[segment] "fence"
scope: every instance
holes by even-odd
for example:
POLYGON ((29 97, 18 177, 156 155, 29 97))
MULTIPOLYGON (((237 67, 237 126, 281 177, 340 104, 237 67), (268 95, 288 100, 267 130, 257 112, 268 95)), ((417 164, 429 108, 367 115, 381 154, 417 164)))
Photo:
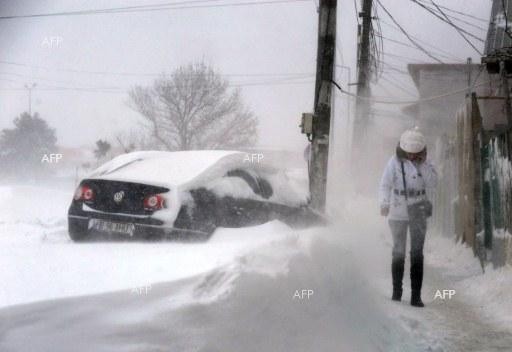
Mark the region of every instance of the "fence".
POLYGON ((496 118, 496 111, 492 106, 504 106, 503 101, 498 97, 478 96, 473 94, 466 98, 466 103, 457 111, 457 131, 453 140, 448 139, 439 143, 445 158, 441 159, 440 188, 435 203, 438 210, 434 219, 435 225, 440 232, 445 233, 455 232, 456 238, 472 247, 475 253, 484 261, 491 261, 496 267, 512 263, 512 237, 509 231, 512 227, 512 146, 509 129, 500 127, 501 125, 486 120, 496 118), (453 223, 447 222, 446 217, 453 218, 453 223))

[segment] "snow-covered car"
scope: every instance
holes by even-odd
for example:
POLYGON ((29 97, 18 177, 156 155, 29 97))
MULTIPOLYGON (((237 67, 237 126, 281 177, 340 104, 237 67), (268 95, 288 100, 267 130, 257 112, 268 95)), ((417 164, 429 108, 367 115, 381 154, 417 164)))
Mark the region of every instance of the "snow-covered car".
POLYGON ((285 171, 267 164, 247 153, 234 151, 182 151, 178 152, 146 151, 120 155, 101 166, 80 182, 68 212, 69 236, 75 241, 105 237, 144 238, 159 239, 167 237, 208 239, 217 227, 240 227, 254 225, 277 219, 290 223, 315 216, 306 206, 308 197, 307 187, 288 176, 285 171))

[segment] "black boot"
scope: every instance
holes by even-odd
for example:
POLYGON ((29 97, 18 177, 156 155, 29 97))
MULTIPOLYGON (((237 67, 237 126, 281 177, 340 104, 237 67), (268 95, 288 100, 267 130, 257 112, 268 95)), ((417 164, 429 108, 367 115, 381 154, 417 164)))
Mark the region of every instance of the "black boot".
POLYGON ((401 301, 402 291, 402 284, 404 272, 404 264, 405 258, 393 258, 392 263, 392 271, 393 287, 393 291, 392 300, 397 301, 401 301))
POLYGON ((417 290, 413 291, 412 290, 411 299, 411 306, 420 307, 424 307, 424 303, 422 302, 421 295, 421 291, 415 291, 417 290))
POLYGON ((423 253, 418 253, 416 254, 412 253, 411 258, 411 268, 410 272, 411 284, 411 305, 417 307, 424 307, 424 304, 421 299, 421 292, 423 277, 423 253))
POLYGON ((401 301, 402 293, 402 289, 400 288, 393 288, 392 300, 395 301, 401 301))

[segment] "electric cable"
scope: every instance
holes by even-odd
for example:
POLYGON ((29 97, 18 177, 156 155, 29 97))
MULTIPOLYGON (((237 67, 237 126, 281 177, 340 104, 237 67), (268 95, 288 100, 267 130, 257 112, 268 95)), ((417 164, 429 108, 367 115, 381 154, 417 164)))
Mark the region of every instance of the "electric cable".
POLYGON ((505 0, 502 0, 502 7, 505 19, 505 27, 504 32, 509 36, 507 37, 512 38, 512 35, 509 30, 508 25, 508 16, 506 7, 505 2, 505 0))
POLYGON ((432 101, 468 91, 468 89, 474 89, 474 88, 488 84, 490 81, 481 82, 470 87, 466 87, 462 89, 457 90, 448 92, 440 95, 420 99, 416 100, 400 101, 384 100, 368 97, 363 96, 359 96, 356 94, 350 93, 344 90, 339 84, 332 80, 331 81, 342 93, 357 99, 360 99, 368 101, 372 103, 384 104, 393 105, 400 105, 415 104, 419 103, 432 101))
POLYGON ((395 82, 391 80, 384 76, 380 78, 381 79, 403 92, 412 97, 416 97, 416 95, 412 93, 411 92, 410 90, 395 82))
MULTIPOLYGON (((481 18, 471 15, 470 14, 455 10, 448 7, 441 5, 437 5, 441 8, 449 12, 455 13, 463 16, 477 20, 483 22, 487 24, 489 23, 489 20, 481 18)), ((428 1, 426 0, 417 0, 423 3, 425 3, 428 1)))
MULTIPOLYGON (((53 86, 41 86, 36 89, 39 91, 82 91, 86 92, 109 93, 120 93, 124 94, 130 91, 128 89, 117 87, 75 87, 53 86)), ((273 81, 250 82, 232 83, 228 84, 228 87, 239 87, 262 86, 287 85, 293 85, 312 84, 316 82, 314 80, 302 81, 303 82, 280 80, 275 80, 273 81)), ((9 90, 23 90, 26 88, 8 88, 0 87, 0 90, 6 91, 9 90)), ((4 79, 0 78, 2 80, 7 80, 15 82, 20 82, 15 80, 4 79)))
MULTIPOLYGON (((488 29, 480 26, 467 20, 461 18, 454 15, 450 15, 445 12, 446 17, 447 17, 451 20, 458 22, 463 23, 466 25, 484 32, 487 32, 488 29)), ((437 10, 430 6, 431 5, 430 1, 429 3, 425 2, 428 0, 421 1, 423 0, 417 0, 422 2, 422 3, 433 11, 437 10)), ((436 5, 441 9, 445 9, 447 7, 444 7, 439 4, 436 5)), ((484 21, 488 24, 490 22, 488 21, 484 21)))
MULTIPOLYGON (((156 73, 140 73, 124 72, 102 71, 93 71, 72 69, 60 68, 53 68, 42 66, 16 62, 0 60, 0 64, 11 65, 45 70, 84 74, 99 75, 129 76, 150 76, 158 77, 166 74, 164 72, 156 73)), ((233 77, 248 77, 271 76, 303 76, 314 75, 314 73, 302 72, 304 73, 290 73, 233 73, 223 74, 219 73, 220 76, 233 77)))
POLYGON ((355 12, 357 24, 360 25, 359 17, 359 13, 357 4, 357 0, 353 0, 355 12))
MULTIPOLYGON (((432 44, 421 39, 416 36, 410 35, 413 39, 437 52, 438 52, 437 55, 443 57, 453 60, 460 61, 466 61, 462 59, 443 49, 432 44)), ((381 20, 382 23, 393 29, 398 32, 401 32, 397 26, 383 20, 381 20)))
POLYGON ((456 30, 463 39, 480 55, 482 56, 483 54, 464 34, 460 29, 459 27, 453 24, 453 23, 443 11, 434 1, 435 0, 431 0, 431 2, 445 18, 449 24, 451 24, 456 30))
POLYGON ((222 0, 196 0, 194 1, 185 1, 163 4, 144 5, 110 8, 60 12, 36 14, 2 16, 0 16, 0 20, 6 20, 24 18, 38 18, 45 17, 68 16, 104 14, 112 14, 127 13, 160 11, 210 8, 221 8, 230 7, 251 6, 288 3, 303 2, 310 1, 308 0, 277 0, 257 1, 237 2, 218 4, 204 4, 210 2, 217 2, 222 0), (195 5, 197 3, 203 3, 203 4, 195 5))
POLYGON ((413 40, 406 30, 398 23, 392 15, 382 4, 380 0, 376 0, 378 4, 388 16, 413 45, 423 52, 428 56, 436 61, 440 63, 444 62, 433 55, 428 51, 420 45, 420 44, 413 40))
POLYGON ((442 21, 446 23, 454 28, 478 41, 483 42, 485 42, 485 40, 469 32, 447 20, 427 6, 421 3, 417 0, 410 0, 414 3, 423 8, 430 13, 442 21))
MULTIPOLYGON (((383 37, 381 38, 389 42, 393 43, 410 48, 422 51, 423 53, 423 51, 417 48, 417 47, 399 40, 392 39, 384 36, 380 36, 383 37)), ((437 53, 438 56, 443 57, 447 59, 453 59, 448 56, 443 54, 437 53)), ((463 62, 465 62, 461 59, 460 59, 457 61, 463 62)), ((440 62, 443 63, 445 62, 440 62)))

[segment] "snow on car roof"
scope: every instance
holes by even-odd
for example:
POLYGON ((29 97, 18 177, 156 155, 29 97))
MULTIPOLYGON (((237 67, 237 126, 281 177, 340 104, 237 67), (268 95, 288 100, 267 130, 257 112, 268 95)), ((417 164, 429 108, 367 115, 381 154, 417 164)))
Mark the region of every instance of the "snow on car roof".
POLYGON ((183 186, 192 182, 202 175, 208 170, 208 174, 214 173, 215 174, 225 173, 230 168, 239 165, 243 165, 246 153, 235 151, 201 150, 203 151, 180 151, 176 152, 158 151, 153 151, 135 152, 121 155, 115 158, 93 171, 89 178, 99 179, 114 180, 159 185, 168 187, 183 186))

